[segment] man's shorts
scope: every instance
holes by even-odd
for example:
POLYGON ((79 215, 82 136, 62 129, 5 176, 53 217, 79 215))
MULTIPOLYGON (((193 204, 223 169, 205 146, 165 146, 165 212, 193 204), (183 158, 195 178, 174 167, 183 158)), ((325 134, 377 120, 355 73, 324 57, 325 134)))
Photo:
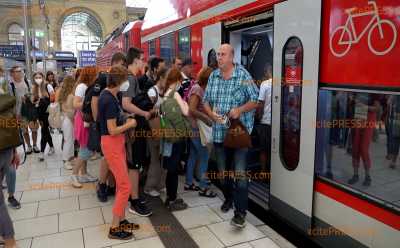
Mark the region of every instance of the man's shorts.
POLYGON ((90 159, 93 154, 92 153, 87 147, 83 147, 85 148, 79 148, 79 150, 78 157, 82 160, 86 161, 90 159))

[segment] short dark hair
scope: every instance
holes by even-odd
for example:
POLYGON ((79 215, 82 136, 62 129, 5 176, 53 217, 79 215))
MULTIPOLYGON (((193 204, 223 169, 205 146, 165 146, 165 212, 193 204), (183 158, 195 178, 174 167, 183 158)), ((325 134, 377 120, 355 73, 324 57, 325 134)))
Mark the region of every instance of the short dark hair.
POLYGON ((126 81, 128 77, 128 73, 127 68, 121 65, 117 65, 112 67, 108 75, 107 86, 107 87, 114 88, 120 85, 125 81, 126 81))
POLYGON ((118 52, 114 54, 113 55, 111 59, 111 65, 112 65, 120 61, 124 61, 122 62, 126 63, 126 57, 122 52, 118 52))
POLYGON ((13 73, 17 68, 21 68, 22 70, 22 67, 18 65, 16 65, 12 67, 11 66, 10 73, 13 73))
POLYGON ((154 71, 157 67, 158 69, 159 64, 165 61, 164 60, 164 59, 159 57, 156 57, 152 58, 149 62, 149 66, 151 71, 154 71))
POLYGON ((183 61, 182 57, 178 56, 176 57, 174 57, 172 61, 173 64, 175 64, 176 60, 182 60, 183 61))
POLYGON ((143 54, 143 51, 140 49, 133 47, 129 48, 126 58, 127 64, 128 65, 134 64, 133 63, 135 59, 140 59, 141 54, 143 54))

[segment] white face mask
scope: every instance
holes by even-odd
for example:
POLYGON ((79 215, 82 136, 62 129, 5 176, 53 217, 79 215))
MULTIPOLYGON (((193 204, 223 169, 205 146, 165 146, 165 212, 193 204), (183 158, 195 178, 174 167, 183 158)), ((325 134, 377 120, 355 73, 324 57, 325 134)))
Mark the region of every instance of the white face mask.
POLYGON ((43 81, 43 79, 35 79, 35 83, 37 83, 38 85, 42 85, 41 84, 43 81))
POLYGON ((120 90, 121 92, 125 92, 128 91, 129 87, 129 81, 126 81, 120 85, 120 90))

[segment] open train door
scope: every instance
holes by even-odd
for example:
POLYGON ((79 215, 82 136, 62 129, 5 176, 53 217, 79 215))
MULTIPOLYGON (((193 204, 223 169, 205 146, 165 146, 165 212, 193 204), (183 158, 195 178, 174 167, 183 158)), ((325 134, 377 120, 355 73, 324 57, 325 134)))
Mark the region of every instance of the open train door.
POLYGON ((222 24, 221 22, 217 22, 217 23, 204 27, 202 33, 202 43, 203 45, 202 50, 203 66, 211 65, 209 64, 211 63, 216 63, 217 59, 216 54, 217 50, 221 44, 222 40, 222 24))
POLYGON ((303 231, 307 231, 311 226, 314 172, 315 138, 316 134, 315 127, 317 102, 320 38, 321 8, 321 0, 289 0, 275 5, 274 14, 274 32, 273 73, 274 77, 273 90, 273 98, 272 133, 270 210, 303 231))

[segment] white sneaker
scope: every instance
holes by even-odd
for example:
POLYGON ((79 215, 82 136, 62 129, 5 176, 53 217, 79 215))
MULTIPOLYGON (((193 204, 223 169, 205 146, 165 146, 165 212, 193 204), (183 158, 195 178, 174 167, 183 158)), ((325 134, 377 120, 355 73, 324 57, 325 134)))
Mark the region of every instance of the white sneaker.
POLYGON ((87 174, 85 175, 79 176, 78 179, 80 183, 87 183, 96 182, 98 179, 95 177, 89 174, 87 174))
POLYGON ((79 182, 78 177, 79 176, 73 175, 71 177, 71 183, 72 187, 77 188, 82 188, 82 184, 79 182))
POLYGON ((156 197, 160 196, 160 193, 158 191, 154 190, 149 190, 151 191, 145 190, 144 192, 148 195, 153 196, 151 197, 156 197))
POLYGON ((44 154, 42 151, 38 156, 38 158, 40 162, 44 161, 44 154))
POLYGON ((73 168, 71 161, 67 161, 65 162, 64 163, 64 169, 68 170, 72 170, 73 168))
POLYGON ((54 148, 52 146, 49 150, 48 155, 53 155, 55 152, 54 148))

